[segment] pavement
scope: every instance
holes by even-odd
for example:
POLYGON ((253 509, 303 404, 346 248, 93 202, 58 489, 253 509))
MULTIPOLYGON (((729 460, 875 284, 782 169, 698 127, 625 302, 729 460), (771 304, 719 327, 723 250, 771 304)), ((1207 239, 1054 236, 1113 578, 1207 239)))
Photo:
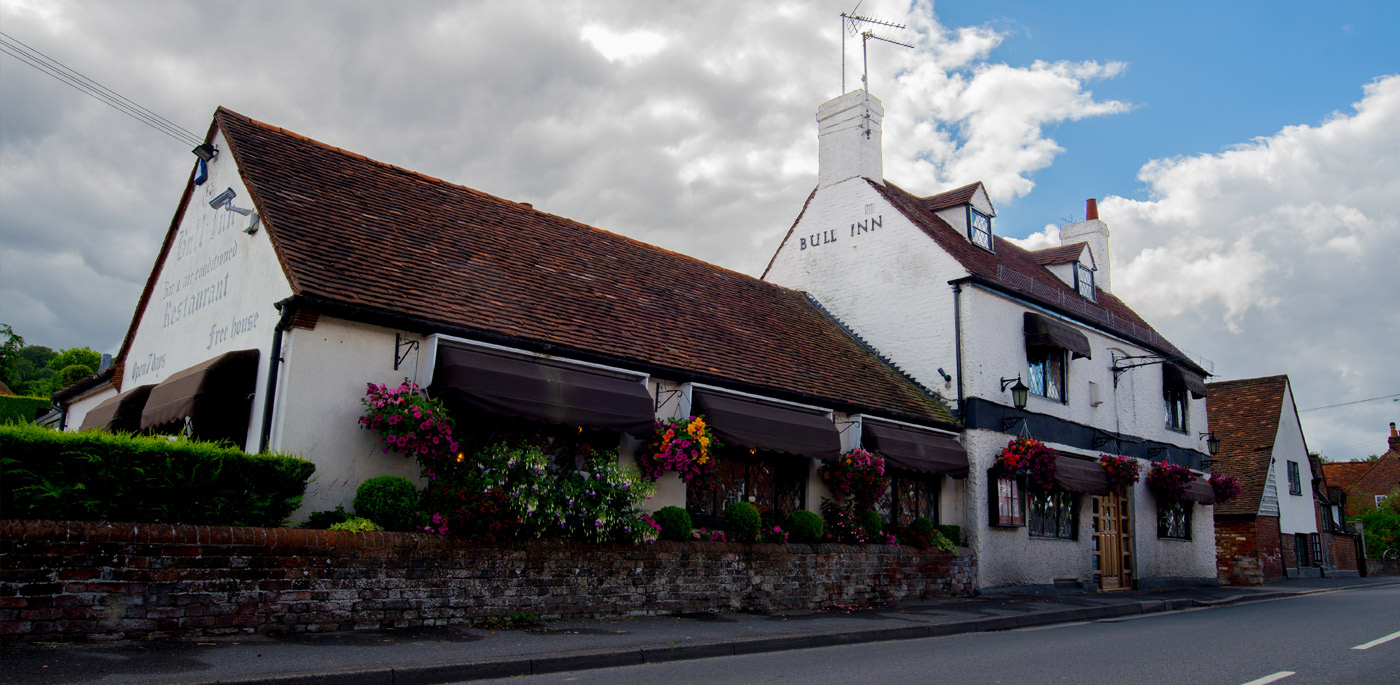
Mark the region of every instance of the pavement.
POLYGON ((317 634, 294 634, 164 642, 148 641, 96 644, 33 643, 0 645, 0 683, 207 683, 344 684, 442 683, 882 641, 911 639, 1108 619, 1398 584, 1400 577, 1288 579, 1254 587, 1200 587, 1159 591, 1047 594, 987 594, 970 597, 911 600, 881 607, 778 614, 703 614, 551 622, 523 629, 446 627, 317 634))

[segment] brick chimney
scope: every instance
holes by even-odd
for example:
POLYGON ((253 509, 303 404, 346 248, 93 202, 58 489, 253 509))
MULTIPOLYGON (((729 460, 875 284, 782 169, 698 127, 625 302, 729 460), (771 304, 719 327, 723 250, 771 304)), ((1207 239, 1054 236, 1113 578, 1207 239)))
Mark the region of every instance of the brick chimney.
POLYGON ((1389 449, 1392 451, 1400 452, 1400 434, 1397 434, 1396 422, 1389 422, 1390 434, 1388 441, 1389 449))
POLYGON ((881 138, 883 107, 879 100, 862 89, 848 93, 821 105, 817 112, 819 147, 819 188, 835 184, 852 178, 865 177, 883 185, 881 138))
POLYGON ((1109 231, 1107 225, 1099 219, 1096 200, 1091 198, 1086 201, 1085 221, 1059 227, 1059 234, 1061 245, 1082 242, 1088 243, 1097 270, 1095 274, 1095 285, 1104 291, 1111 293, 1109 249, 1109 231))

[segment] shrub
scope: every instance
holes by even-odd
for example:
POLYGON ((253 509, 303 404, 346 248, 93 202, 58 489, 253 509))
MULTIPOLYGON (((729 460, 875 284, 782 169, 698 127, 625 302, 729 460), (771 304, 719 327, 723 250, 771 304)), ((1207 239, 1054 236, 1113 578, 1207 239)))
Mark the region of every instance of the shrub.
POLYGON ((660 537, 667 540, 683 541, 691 539, 692 529, 691 517, 684 508, 673 506, 667 506, 657 511, 653 516, 654 520, 661 526, 660 537))
POLYGON ((385 475, 365 480, 358 488, 353 503, 357 516, 366 518, 374 522, 384 529, 395 531, 407 531, 412 529, 418 516, 420 495, 416 486, 406 478, 385 475))
POLYGON ((868 540, 875 540, 879 539, 883 530, 883 522, 879 513, 872 510, 867 510, 862 513, 859 518, 859 522, 866 535, 868 540))
POLYGON ((308 461, 281 454, 248 454, 239 450, 201 442, 98 432, 61 433, 30 425, 4 425, 0 427, 0 518, 80 520, 218 525, 279 526, 299 505, 315 465, 308 461))
POLYGON ((33 423, 37 417, 48 411, 51 406, 49 398, 42 397, 0 396, 0 424, 7 423, 17 423, 24 424, 33 423))
POLYGON ((362 517, 352 517, 348 519, 330 526, 330 530, 358 532, 374 531, 385 530, 370 519, 362 517))
POLYGON ((761 525, 761 517, 756 507, 749 502, 736 502, 729 505, 723 512, 723 521, 724 529, 732 534, 736 541, 743 542, 753 542, 757 540, 761 525))
POLYGON ((338 505, 334 510, 325 510, 313 512, 309 515, 307 521, 301 525, 302 528, 309 529, 328 529, 335 524, 343 522, 353 517, 353 515, 345 511, 343 506, 338 505))
POLYGON ((936 526, 937 530, 956 545, 960 545, 963 540, 962 534, 960 526, 948 524, 946 525, 940 525, 936 526))
POLYGON ((821 506, 822 517, 824 521, 824 541, 848 544, 865 544, 870 540, 853 507, 840 504, 832 499, 823 499, 821 506))
POLYGON ((821 540, 823 532, 823 524, 820 516, 813 512, 805 510, 798 510, 789 515, 786 526, 791 534, 791 541, 799 543, 815 543, 821 540))

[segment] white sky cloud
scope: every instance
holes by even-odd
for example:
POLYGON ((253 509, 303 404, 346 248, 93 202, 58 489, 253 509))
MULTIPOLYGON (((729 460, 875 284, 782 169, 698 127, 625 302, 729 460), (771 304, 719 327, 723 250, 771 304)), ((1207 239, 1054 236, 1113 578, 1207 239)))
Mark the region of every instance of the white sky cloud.
MULTIPOLYGON (((1141 202, 1113 196, 1100 201, 1100 215, 1112 228, 1113 286, 1136 310, 1183 345, 1213 358, 1223 379, 1288 373, 1302 404, 1315 406, 1400 392, 1395 349, 1400 336, 1400 281, 1396 269, 1400 240, 1400 75, 1369 83, 1352 113, 1338 113, 1317 126, 1297 125, 1219 153, 1150 161, 1139 176, 1149 186, 1152 198, 1141 202)), ((1327 416, 1303 414, 1311 448, 1345 445, 1352 430, 1377 435, 1395 410, 1387 403, 1370 403, 1327 416)), ((1340 455, 1351 458, 1383 450, 1383 437, 1370 450, 1340 455)))

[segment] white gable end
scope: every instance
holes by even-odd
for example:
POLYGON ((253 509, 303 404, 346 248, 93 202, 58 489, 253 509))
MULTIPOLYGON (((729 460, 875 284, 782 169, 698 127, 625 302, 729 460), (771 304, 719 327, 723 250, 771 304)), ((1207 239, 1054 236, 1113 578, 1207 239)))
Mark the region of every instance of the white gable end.
POLYGON ((966 274, 962 267, 861 178, 818 190, 773 259, 763 279, 811 294, 832 314, 860 334, 865 341, 928 387, 948 395, 943 378, 936 371, 940 367, 951 373, 956 366, 949 280, 966 274))
MULTIPOLYGON (((279 314, 273 304, 293 294, 269 239, 266 228, 260 225, 251 235, 245 231, 250 219, 227 209, 212 209, 208 203, 228 188, 236 193, 231 204, 244 209, 253 209, 253 202, 239 175, 226 141, 219 133, 213 142, 220 153, 209 165, 209 178, 203 185, 195 187, 177 227, 170 251, 154 276, 155 284, 125 356, 122 389, 158 383, 179 371, 232 350, 260 349, 258 389, 264 387, 273 333, 279 314)), ((255 401, 249 431, 260 430, 262 406, 255 401)))

